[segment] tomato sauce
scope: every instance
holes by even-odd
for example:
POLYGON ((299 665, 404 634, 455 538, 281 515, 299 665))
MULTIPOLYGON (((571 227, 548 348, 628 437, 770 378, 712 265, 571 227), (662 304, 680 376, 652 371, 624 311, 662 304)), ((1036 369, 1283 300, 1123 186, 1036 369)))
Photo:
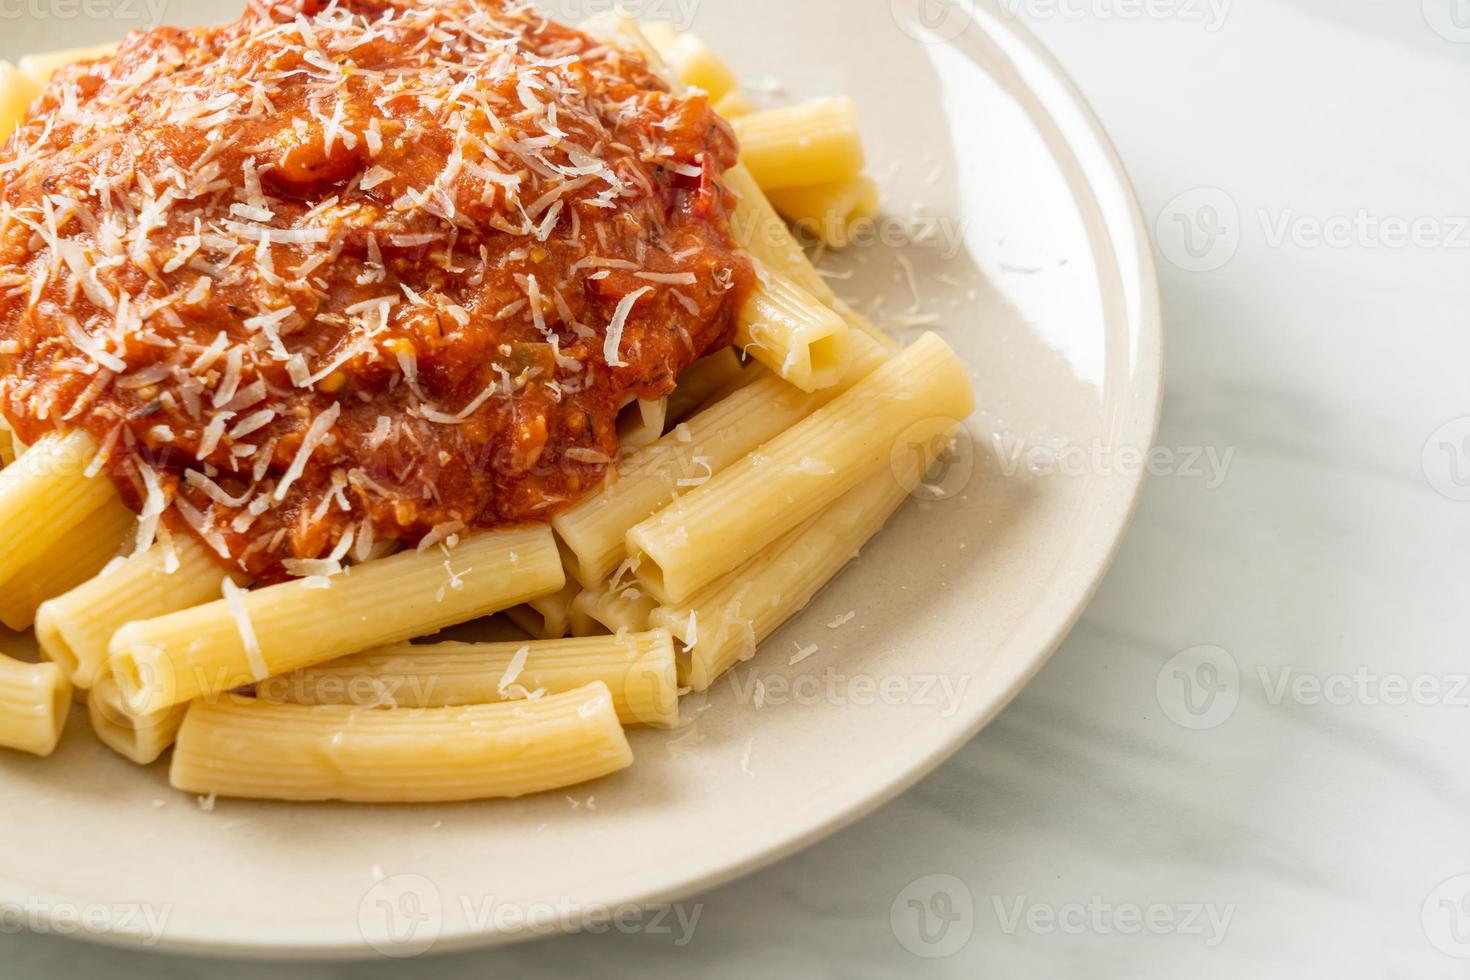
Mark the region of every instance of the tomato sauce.
POLYGON ((731 238, 732 197, 720 177, 738 159, 734 135, 701 95, 674 96, 644 60, 502 0, 355 0, 326 6, 302 1, 255 4, 239 21, 220 27, 133 33, 115 56, 61 70, 0 154, 0 410, 23 441, 78 426, 95 436, 124 499, 143 514, 145 545, 155 525, 196 534, 224 559, 267 582, 370 556, 382 542, 430 543, 467 531, 545 519, 597 486, 619 456, 615 416, 629 397, 664 397, 693 360, 731 343, 753 267, 731 238))

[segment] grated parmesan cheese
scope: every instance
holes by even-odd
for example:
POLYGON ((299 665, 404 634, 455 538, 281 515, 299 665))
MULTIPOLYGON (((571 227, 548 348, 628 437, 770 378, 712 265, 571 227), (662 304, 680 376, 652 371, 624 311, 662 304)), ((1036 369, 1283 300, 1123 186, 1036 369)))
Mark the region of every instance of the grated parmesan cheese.
POLYGON ((638 300, 643 296, 653 291, 653 287, 643 287, 624 296, 617 306, 613 319, 608 325, 604 349, 604 358, 609 367, 622 367, 627 365, 621 359, 620 350, 623 332, 628 318, 638 300))

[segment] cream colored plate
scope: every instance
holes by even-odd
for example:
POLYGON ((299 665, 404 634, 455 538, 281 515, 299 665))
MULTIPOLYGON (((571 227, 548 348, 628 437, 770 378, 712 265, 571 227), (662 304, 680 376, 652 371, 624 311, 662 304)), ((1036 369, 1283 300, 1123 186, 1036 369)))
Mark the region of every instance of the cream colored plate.
MULTIPOLYGON (((971 451, 944 480, 945 499, 913 504, 811 608, 707 699, 685 704, 694 726, 678 734, 635 732, 636 767, 599 784, 529 800, 424 808, 269 805, 221 801, 211 814, 168 788, 163 766, 139 772, 93 743, 78 711, 64 748, 49 761, 0 756, 0 825, 10 829, 0 856, 0 899, 61 911, 92 908, 126 940, 127 910, 140 904, 165 921, 163 947, 225 954, 327 956, 464 948, 525 936, 521 915, 547 915, 570 925, 585 911, 683 897, 774 861, 860 817, 925 775, 1004 707, 1057 647, 1098 584, 1128 522, 1140 483, 1138 461, 1119 449, 1147 450, 1154 432, 1160 387, 1160 322, 1150 248, 1127 180, 1096 121, 1048 56, 993 6, 970 8, 934 0, 630 0, 653 17, 697 10, 689 25, 716 43, 751 83, 781 79, 788 97, 847 92, 856 99, 890 214, 879 243, 822 262, 860 307, 882 297, 881 318, 926 313, 972 366, 982 411, 971 423, 971 451), (932 233, 897 249, 915 215, 932 233), (918 310, 899 255, 909 260, 921 298, 918 310), (820 650, 792 667, 793 652, 812 643, 820 650)), ((142 22, 35 20, 7 21, 2 55, 105 41, 142 22)), ((173 2, 168 23, 228 19, 239 5, 221 0, 173 2)), ((552 0, 550 7, 573 20, 606 4, 552 0)))

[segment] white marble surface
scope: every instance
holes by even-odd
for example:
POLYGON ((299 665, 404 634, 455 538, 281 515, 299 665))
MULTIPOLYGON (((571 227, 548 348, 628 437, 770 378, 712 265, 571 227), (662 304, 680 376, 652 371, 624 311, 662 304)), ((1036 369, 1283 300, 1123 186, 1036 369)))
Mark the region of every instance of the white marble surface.
POLYGON ((1470 541, 1470 494, 1470 423, 1432 435, 1470 412, 1470 230, 1454 217, 1469 215, 1470 3, 1399 0, 1155 0, 1142 19, 1103 15, 1132 8, 1128 0, 1019 0, 1025 17, 1072 72, 1117 140, 1151 218, 1162 215, 1164 253, 1202 272, 1161 260, 1170 356, 1162 445, 1185 451, 1210 448, 1231 461, 1220 483, 1181 474, 1154 479, 1115 568, 1083 621, 1044 673, 992 727, 918 788, 855 827, 783 864, 685 904, 700 916, 687 946, 654 932, 558 938, 503 951, 405 963, 298 966, 219 964, 106 950, 52 937, 0 934, 0 978, 476 978, 500 975, 807 976, 1445 977, 1463 975, 1470 946, 1469 849, 1465 742, 1470 731, 1470 580, 1462 560, 1470 541), (932 945, 915 942, 911 882, 941 874, 956 909, 970 896, 974 912, 942 931, 928 892, 932 945), (1199 257, 1183 250, 1181 215, 1204 247, 1202 205, 1216 205, 1226 233, 1199 257), (1393 221, 1421 219, 1420 243, 1392 248, 1393 221), (1340 247, 1312 242, 1358 214, 1340 247), (1180 675, 1195 685, 1191 712, 1180 675), (1200 680, 1220 688, 1208 703, 1200 680))

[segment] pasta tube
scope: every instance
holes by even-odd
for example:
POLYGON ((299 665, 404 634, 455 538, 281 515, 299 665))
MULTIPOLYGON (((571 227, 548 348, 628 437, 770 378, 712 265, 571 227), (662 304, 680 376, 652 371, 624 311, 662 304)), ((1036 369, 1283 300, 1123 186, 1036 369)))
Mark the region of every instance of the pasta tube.
POLYGON ((749 115, 757 111, 756 107, 748 98, 738 91, 732 91, 716 102, 715 109, 719 115, 727 120, 732 120, 749 115))
POLYGON ((625 405, 618 416, 617 425, 620 444, 624 451, 634 451, 652 443, 663 435, 667 414, 667 399, 645 400, 635 398, 625 405))
POLYGON ((12 630, 21 631, 31 627, 41 604, 78 586, 97 574, 116 556, 129 532, 136 524, 136 516, 114 497, 63 535, 53 546, 52 550, 40 556, 18 573, 0 592, 0 621, 12 630))
POLYGON ((736 342, 746 353, 792 385, 809 392, 831 387, 839 382, 852 356, 848 325, 844 319, 790 279, 778 273, 767 271, 741 307, 736 342))
POLYGON ((652 22, 642 26, 642 31, 662 59, 684 84, 698 88, 706 92, 712 105, 718 103, 738 87, 738 78, 718 54, 693 33, 678 31, 672 24, 665 22, 652 22))
POLYGON ((801 246, 744 165, 726 171, 725 182, 739 197, 732 219, 732 233, 736 240, 770 272, 782 275, 822 303, 830 305, 836 300, 832 289, 817 272, 801 246))
MULTIPOLYGON (((43 653, 66 670, 73 684, 81 688, 93 688, 109 657, 109 644, 116 631, 129 622, 148 620, 211 602, 219 597, 227 572, 201 544, 192 538, 175 537, 171 546, 161 542, 143 554, 125 559, 75 589, 43 604, 36 615, 36 637, 43 653)), ((235 579, 238 584, 245 584, 242 576, 235 579)))
POLYGON ((857 550, 879 532, 935 460, 935 440, 923 445, 922 460, 912 457, 904 461, 908 471, 896 474, 882 473, 849 492, 821 514, 781 538, 735 572, 701 590, 686 603, 658 608, 650 616, 651 622, 672 632, 689 653, 682 665, 680 681, 696 691, 704 691, 735 664, 755 656, 757 646, 808 605, 812 598, 856 556, 857 550))
POLYGON ((188 708, 188 704, 180 704, 150 715, 138 716, 131 713, 123 702, 119 689, 111 676, 105 675, 98 678, 97 686, 88 692, 87 703, 88 716, 95 735, 105 746, 137 765, 146 766, 154 762, 173 745, 188 708))
POLYGON ((678 720, 677 672, 672 637, 666 630, 612 636, 522 643, 487 643, 401 644, 347 657, 257 684, 256 697, 278 703, 350 705, 389 708, 434 708, 493 703, 521 698, 539 691, 559 695, 599 681, 607 686, 622 724, 668 727, 678 720))
POLYGON ((576 617, 598 623, 614 634, 643 631, 649 629, 650 617, 658 605, 657 601, 639 590, 634 584, 620 585, 615 588, 608 582, 598 587, 583 591, 573 604, 576 617))
POLYGON ((521 796, 569 786, 608 775, 632 764, 632 754, 606 686, 600 682, 569 692, 533 700, 448 708, 386 710, 348 706, 301 706, 238 698, 191 704, 178 737, 171 766, 171 783, 182 791, 231 797, 305 801, 335 800, 370 803, 429 803, 521 796))
POLYGON ((889 465, 891 450, 901 437, 922 438, 914 429, 930 424, 938 428, 971 414, 975 402, 967 370, 948 345, 931 332, 829 404, 628 532, 627 549, 643 588, 664 603, 678 603, 739 566, 787 532, 816 515, 843 494, 889 465))
POLYGON ((801 230, 814 236, 826 245, 835 248, 845 248, 850 242, 854 223, 876 216, 879 208, 879 193, 877 184, 870 177, 858 176, 852 178, 810 186, 771 191, 769 198, 778 211, 801 230))
POLYGON ((726 389, 741 376, 743 368, 740 358, 733 348, 726 347, 714 354, 704 357, 691 366, 680 376, 676 390, 668 399, 667 420, 669 424, 677 424, 690 416, 719 392, 726 389))
POLYGON ((30 664, 0 655, 0 747, 12 748, 39 756, 50 756, 58 744, 72 705, 72 688, 61 668, 51 663, 30 664))
POLYGON ((741 146, 741 160, 764 192, 852 180, 862 172, 865 161, 856 108, 850 97, 835 97, 763 111, 734 119, 732 123, 741 146))
POLYGON ((612 633, 601 623, 591 617, 584 608, 574 602, 570 614, 570 630, 573 637, 581 638, 604 637, 612 633))
POLYGON ((9 62, 0 61, 0 139, 7 138, 17 127, 24 117, 30 105, 40 93, 40 86, 9 62))
POLYGON ((570 618, 573 601, 581 590, 578 582, 570 579, 560 592, 534 599, 525 604, 506 610, 506 616, 517 626, 534 638, 540 640, 560 639, 566 636, 570 628, 570 618))
MULTIPOLYGON (((627 531, 675 500, 679 493, 699 484, 793 426, 839 395, 843 385, 808 395, 769 375, 739 389, 694 417, 656 443, 624 461, 615 482, 553 518, 552 524, 564 548, 567 568, 585 587, 594 588, 606 581, 626 556, 627 531)), ((842 384, 849 387, 881 364, 888 354, 865 336, 853 333, 854 359, 842 384)))
POLYGON ((85 473, 98 447, 85 432, 77 431, 68 434, 47 436, 31 447, 13 464, 0 471, 0 528, 5 528, 0 540, 0 593, 15 586, 20 574, 56 552, 58 547, 70 532, 118 497, 108 477, 85 473))
POLYGON ((357 565, 321 589, 306 581, 294 581, 243 593, 227 582, 225 599, 122 627, 110 642, 111 662, 130 711, 147 715, 184 701, 213 696, 260 680, 373 647, 426 635, 561 590, 566 580, 550 528, 538 526, 524 529, 467 536, 447 557, 442 551, 409 552, 357 565))

